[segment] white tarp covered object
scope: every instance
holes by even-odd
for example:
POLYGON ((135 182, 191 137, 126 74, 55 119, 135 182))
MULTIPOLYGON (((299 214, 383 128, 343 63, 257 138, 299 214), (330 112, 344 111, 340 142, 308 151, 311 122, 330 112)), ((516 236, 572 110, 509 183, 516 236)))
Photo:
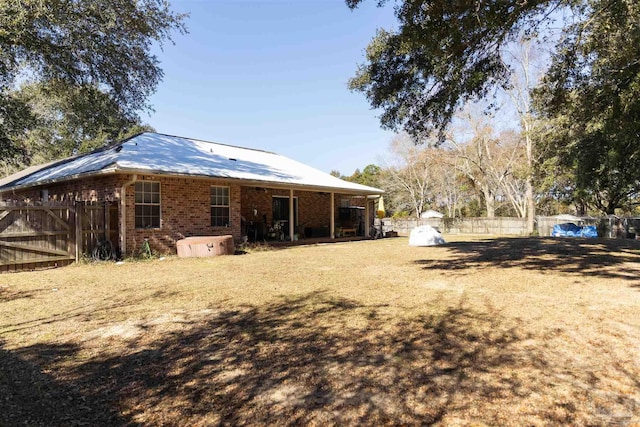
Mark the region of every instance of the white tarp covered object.
POLYGON ((442 244, 446 243, 439 231, 432 227, 427 225, 423 225, 425 226, 420 226, 413 229, 410 234, 409 243, 410 246, 433 246, 442 244))

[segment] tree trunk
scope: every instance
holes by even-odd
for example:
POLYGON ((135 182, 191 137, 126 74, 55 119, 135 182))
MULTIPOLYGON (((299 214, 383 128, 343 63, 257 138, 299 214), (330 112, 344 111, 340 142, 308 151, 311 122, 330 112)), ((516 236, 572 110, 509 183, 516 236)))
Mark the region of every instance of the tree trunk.
POLYGON ((487 213, 487 218, 495 218, 495 199, 494 195, 487 185, 483 185, 482 191, 485 201, 485 205, 487 213))
POLYGON ((534 231, 536 210, 534 196, 532 179, 531 175, 528 175, 526 183, 526 192, 527 214, 527 218, 526 225, 528 234, 532 235, 534 231))
POLYGON ((586 213, 586 206, 583 200, 579 200, 576 206, 577 215, 580 216, 584 216, 586 213))
POLYGON ((607 215, 615 215, 616 204, 609 203, 606 207, 605 211, 607 215))

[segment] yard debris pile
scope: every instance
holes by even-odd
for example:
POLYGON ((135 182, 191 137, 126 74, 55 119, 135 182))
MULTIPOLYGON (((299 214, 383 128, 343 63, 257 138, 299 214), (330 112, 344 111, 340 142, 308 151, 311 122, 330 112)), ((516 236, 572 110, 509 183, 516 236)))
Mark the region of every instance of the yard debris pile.
POLYGON ((414 228, 411 232, 409 242, 409 246, 433 246, 440 245, 446 243, 439 231, 432 227, 428 225, 425 225, 414 228))

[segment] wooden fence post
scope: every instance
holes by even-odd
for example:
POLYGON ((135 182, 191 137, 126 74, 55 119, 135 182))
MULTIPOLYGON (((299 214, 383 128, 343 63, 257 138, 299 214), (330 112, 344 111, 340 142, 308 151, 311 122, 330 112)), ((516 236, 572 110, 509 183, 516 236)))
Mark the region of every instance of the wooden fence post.
POLYGON ((75 258, 77 263, 80 259, 80 256, 82 252, 82 206, 80 202, 76 201, 75 204, 75 248, 75 258))

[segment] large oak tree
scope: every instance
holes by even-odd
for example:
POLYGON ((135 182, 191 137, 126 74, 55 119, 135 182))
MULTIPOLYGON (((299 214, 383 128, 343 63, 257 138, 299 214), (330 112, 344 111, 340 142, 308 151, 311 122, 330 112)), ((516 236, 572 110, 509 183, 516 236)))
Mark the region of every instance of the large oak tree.
MULTIPOLYGON (((497 86, 509 87, 510 70, 504 67, 501 55, 505 46, 524 37, 542 35, 552 21, 561 29, 551 67, 537 96, 539 112, 554 120, 556 133, 545 152, 563 158, 565 162, 557 162, 572 170, 576 177, 576 194, 604 212, 611 212, 635 197, 640 189, 640 181, 635 173, 640 165, 640 4, 633 0, 406 0, 396 3, 397 30, 380 30, 366 49, 366 62, 360 66, 350 84, 351 89, 363 92, 373 107, 381 110, 381 123, 384 128, 408 131, 417 141, 426 133, 438 131, 441 137, 458 109, 469 101, 485 97, 497 86)), ((349 7, 356 8, 363 0, 345 0, 349 7)))
POLYGON ((556 163, 574 172, 576 186, 575 197, 604 213, 613 214, 615 210, 637 200, 640 189, 640 69, 640 3, 632 0, 602 0, 589 2, 576 11, 576 22, 566 30, 566 37, 559 43, 550 68, 542 85, 536 92, 539 110, 553 120, 554 127, 545 140, 546 149, 556 157, 556 163))
POLYGON ((97 137, 106 130, 112 138, 122 130, 122 125, 134 126, 139 120, 138 113, 149 108, 148 98, 154 91, 163 75, 158 60, 151 50, 153 44, 169 41, 173 31, 185 31, 183 15, 172 12, 167 1, 161 0, 45 0, 0 0, 0 154, 5 158, 24 148, 24 142, 34 128, 42 129, 57 113, 68 118, 67 123, 82 119, 85 126, 72 126, 76 132, 84 132, 76 148, 81 147, 83 137, 97 137), (99 122, 112 125, 95 126, 99 122), (49 99, 50 103, 34 102, 49 99))

